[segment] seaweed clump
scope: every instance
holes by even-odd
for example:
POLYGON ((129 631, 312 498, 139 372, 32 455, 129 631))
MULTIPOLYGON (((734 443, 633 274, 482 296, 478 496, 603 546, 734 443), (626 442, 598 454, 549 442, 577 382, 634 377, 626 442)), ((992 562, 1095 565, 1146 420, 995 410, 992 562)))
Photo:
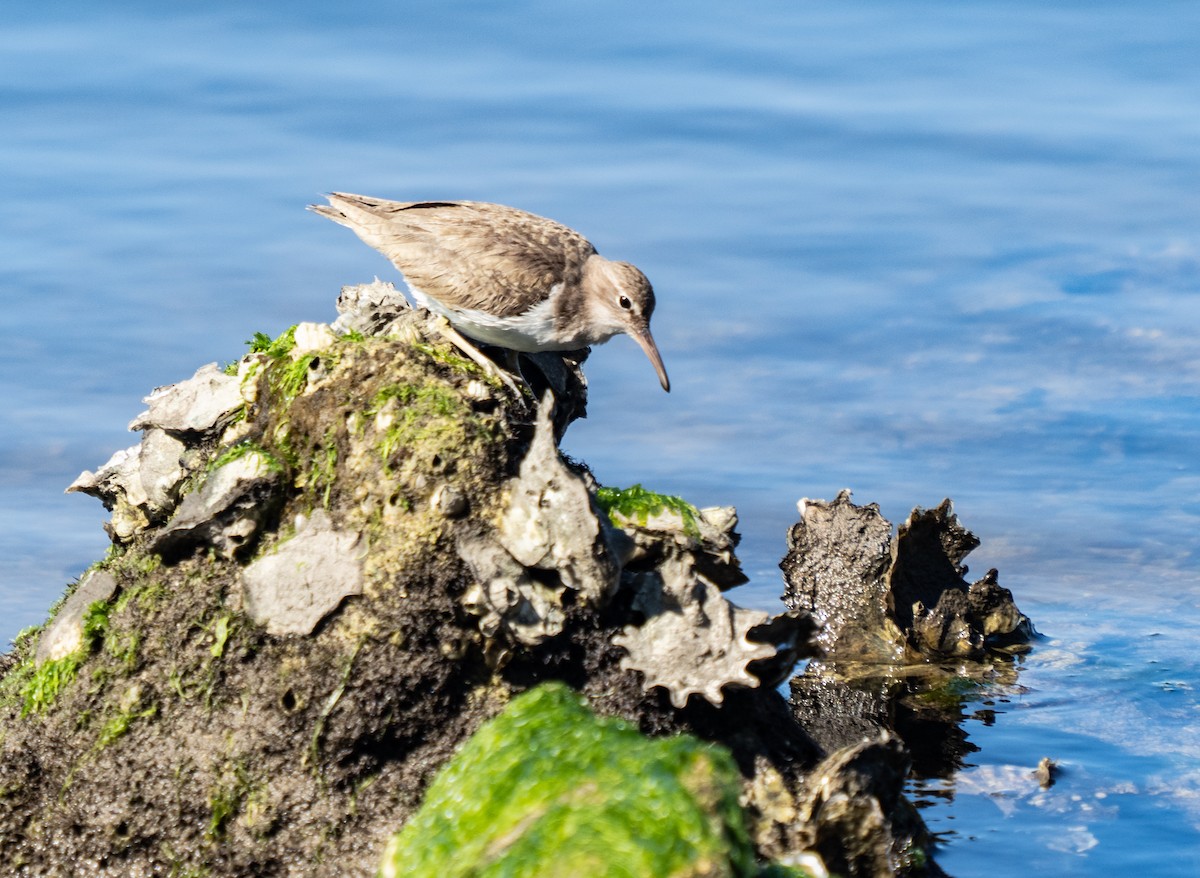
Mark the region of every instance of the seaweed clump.
POLYGON ((381 876, 430 875, 446 876, 658 875, 699 875, 750 878, 764 874, 801 876, 809 873, 780 866, 759 867, 740 803, 739 772, 727 752, 686 735, 651 739, 627 721, 597 718, 580 697, 561 684, 545 684, 518 697, 474 735, 431 784, 422 807, 386 847, 381 876))

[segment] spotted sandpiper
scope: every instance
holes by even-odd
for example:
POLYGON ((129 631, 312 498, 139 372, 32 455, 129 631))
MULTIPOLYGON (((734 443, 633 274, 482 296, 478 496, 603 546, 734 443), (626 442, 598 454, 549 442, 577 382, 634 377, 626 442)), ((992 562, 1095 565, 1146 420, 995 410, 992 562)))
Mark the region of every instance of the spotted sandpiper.
POLYGON ((648 325, 656 303, 652 287, 641 271, 631 264, 606 260, 580 233, 549 219, 499 204, 467 201, 397 202, 353 194, 330 193, 327 205, 310 205, 309 209, 353 230, 366 243, 384 254, 403 274, 416 304, 448 319, 455 328, 476 341, 520 352, 564 351, 600 344, 619 333, 626 333, 639 344, 654 366, 663 389, 669 391, 669 379, 648 325))

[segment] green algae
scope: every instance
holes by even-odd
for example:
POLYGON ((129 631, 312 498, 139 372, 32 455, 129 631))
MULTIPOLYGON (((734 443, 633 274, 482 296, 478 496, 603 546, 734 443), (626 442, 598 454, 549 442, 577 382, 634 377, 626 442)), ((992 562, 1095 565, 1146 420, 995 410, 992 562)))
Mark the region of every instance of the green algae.
POLYGON ((309 469, 304 478, 304 486, 308 488, 312 495, 320 497, 322 506, 326 509, 330 508, 333 487, 337 479, 338 449, 336 427, 331 427, 326 430, 321 444, 312 454, 309 469))
POLYGON ((640 483, 624 489, 602 487, 598 488, 596 498, 599 505, 609 516, 613 524, 619 527, 630 520, 644 527, 651 517, 667 512, 678 514, 686 534, 693 537, 700 537, 699 512, 695 506, 678 496, 662 494, 644 489, 640 483))
POLYGON ((207 465, 205 469, 209 474, 226 465, 249 455, 256 454, 261 458, 261 463, 268 471, 279 473, 284 471, 284 465, 278 458, 259 444, 249 440, 245 440, 230 446, 214 457, 207 465))
POLYGON ((387 467, 402 449, 426 459, 452 453, 466 457, 473 439, 490 436, 493 432, 485 422, 473 413, 470 407, 454 389, 436 380, 420 383, 390 384, 374 395, 368 414, 372 416, 388 415, 388 421, 377 447, 387 467))
POLYGON ((22 701, 21 717, 44 713, 57 699, 60 692, 73 682, 84 659, 84 653, 82 649, 57 659, 49 660, 37 665, 33 659, 28 659, 24 667, 17 670, 19 685, 19 696, 22 701))
POLYGON ((249 354, 262 353, 274 360, 280 360, 289 355, 295 346, 295 334, 297 326, 293 325, 274 339, 270 336, 262 332, 255 332, 252 337, 245 342, 249 354))
POLYGON ((110 641, 109 618, 114 605, 106 600, 98 600, 89 605, 82 616, 82 636, 80 646, 68 655, 38 663, 31 655, 13 672, 22 704, 21 717, 44 713, 57 699, 60 693, 74 681, 80 668, 92 650, 102 644, 113 655, 128 663, 135 660, 137 644, 114 635, 110 641))
POLYGON ((379 875, 449 878, 537 878, 564 875, 634 878, 668 876, 720 876, 799 875, 791 870, 760 872, 738 800, 739 775, 728 752, 688 736, 649 739, 624 720, 596 718, 582 698, 563 685, 550 682, 518 697, 497 717, 483 726, 433 781, 422 808, 389 843, 379 875))

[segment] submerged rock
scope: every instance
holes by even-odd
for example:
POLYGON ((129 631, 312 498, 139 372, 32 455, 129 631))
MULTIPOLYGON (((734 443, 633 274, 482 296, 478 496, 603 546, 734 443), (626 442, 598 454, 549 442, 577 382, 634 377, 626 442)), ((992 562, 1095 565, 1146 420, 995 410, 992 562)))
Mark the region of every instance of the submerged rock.
POLYGON ((818 852, 831 873, 886 878, 899 872, 929 867, 927 859, 928 834, 914 808, 903 797, 902 792, 909 765, 908 755, 900 739, 885 733, 874 739, 866 739, 832 753, 810 773, 798 802, 796 824, 801 836, 799 846, 818 852))

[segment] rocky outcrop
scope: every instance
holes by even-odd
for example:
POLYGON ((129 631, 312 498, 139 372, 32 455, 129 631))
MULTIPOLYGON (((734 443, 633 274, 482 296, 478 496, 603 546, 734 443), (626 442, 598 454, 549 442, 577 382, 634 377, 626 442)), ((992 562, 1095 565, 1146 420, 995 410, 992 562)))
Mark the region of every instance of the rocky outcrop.
POLYGON ((702 509, 639 487, 612 489, 558 452, 558 438, 586 409, 585 352, 514 357, 506 374, 439 320, 413 311, 388 283, 345 288, 334 325, 302 324, 275 339, 256 336, 246 357, 153 392, 133 425, 142 439, 69 487, 102 500, 114 549, 77 582, 41 629, 24 633, 0 665, 0 859, 13 875, 303 875, 436 874, 494 861, 595 864, 646 854, 644 874, 938 876, 923 823, 901 792, 912 761, 954 763, 969 748, 957 724, 960 686, 998 671, 991 661, 1034 635, 994 571, 969 584, 964 559, 979 541, 959 524, 949 504, 914 512, 895 534, 874 505, 803 500, 784 563, 789 611, 774 616, 730 601, 746 578, 737 559, 737 514, 731 507, 702 509), (576 848, 578 820, 594 828, 602 849, 576 848), (776 689, 807 658, 788 703, 776 689), (480 809, 445 819, 465 802, 480 809))
MULTIPOLYGON (((555 439, 583 409, 580 358, 522 358, 516 393, 460 348, 435 319, 409 310, 388 286, 378 284, 346 291, 338 324, 300 326, 276 340, 257 337, 249 354, 222 371, 206 367, 184 384, 156 391, 136 423, 143 441, 71 487, 97 496, 111 509, 114 552, 91 571, 44 629, 21 637, 0 686, 0 858, 18 874, 368 875, 378 869, 387 839, 415 813, 428 782, 459 746, 518 694, 551 679, 569 684, 602 716, 621 717, 653 737, 684 732, 727 748, 740 774, 747 826, 760 857, 818 867, 822 856, 864 875, 831 828, 809 835, 797 829, 796 814, 830 814, 805 785, 824 755, 773 688, 800 658, 815 655, 815 622, 799 609, 773 617, 735 606, 726 594, 744 579, 734 555, 736 517, 730 509, 701 510, 651 492, 600 490, 590 474, 560 457, 555 439)), ((889 817, 873 837, 884 848, 907 851, 920 837, 889 817)), ((893 796, 859 784, 887 814, 893 796)))

